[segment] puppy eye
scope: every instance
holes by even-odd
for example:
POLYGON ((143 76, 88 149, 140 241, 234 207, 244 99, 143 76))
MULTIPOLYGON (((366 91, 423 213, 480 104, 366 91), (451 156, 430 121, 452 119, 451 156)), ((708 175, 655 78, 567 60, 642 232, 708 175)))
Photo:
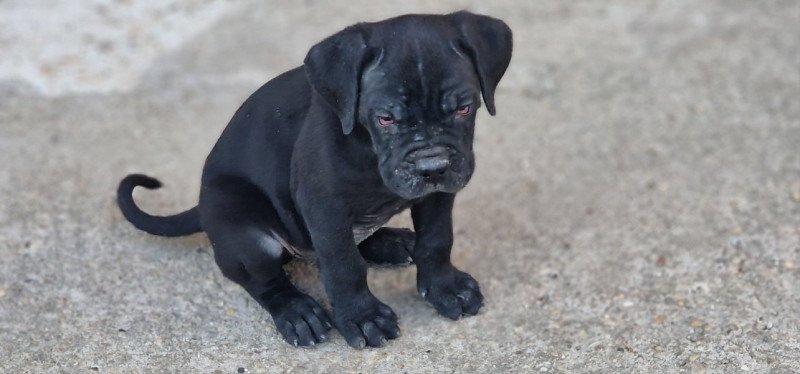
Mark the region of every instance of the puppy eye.
POLYGON ((387 126, 393 124, 395 121, 393 117, 389 116, 378 116, 378 120, 380 125, 383 126, 387 126))
POLYGON ((468 104, 466 105, 459 106, 456 110, 456 114, 463 116, 469 115, 471 111, 471 105, 468 104))

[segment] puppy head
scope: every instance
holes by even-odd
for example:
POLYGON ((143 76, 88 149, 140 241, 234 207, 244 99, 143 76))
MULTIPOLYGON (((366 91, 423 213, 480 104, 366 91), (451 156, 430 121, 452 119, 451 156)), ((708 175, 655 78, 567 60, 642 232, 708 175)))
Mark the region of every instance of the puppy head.
POLYGON ((401 197, 412 199, 437 191, 456 192, 466 185, 474 170, 473 140, 475 113, 481 105, 481 96, 490 114, 495 115, 494 92, 510 61, 512 46, 512 32, 502 21, 465 12, 459 12, 445 16, 419 15, 403 16, 380 22, 352 26, 314 46, 306 57, 305 66, 311 85, 339 116, 344 134, 349 134, 355 130, 368 132, 378 159, 379 171, 385 185, 401 197))

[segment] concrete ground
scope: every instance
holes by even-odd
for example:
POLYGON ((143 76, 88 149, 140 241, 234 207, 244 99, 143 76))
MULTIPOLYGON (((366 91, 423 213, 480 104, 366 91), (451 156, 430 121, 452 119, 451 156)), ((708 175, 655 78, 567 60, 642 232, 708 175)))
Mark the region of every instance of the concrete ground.
MULTIPOLYGON (((540 1, 473 2, 413 0, 380 4, 370 1, 227 1, 103 2, 72 13, 75 1, 37 8, 20 0, 0 0, 0 61, 0 321, 0 372, 423 372, 800 372, 800 3, 793 1, 637 1, 574 2, 540 1), (113 200, 116 183, 128 172, 146 172, 166 182, 163 190, 137 193, 138 202, 151 212, 172 213, 195 204, 202 161, 237 106, 264 81, 300 63, 309 45, 346 25, 408 12, 442 12, 464 8, 501 17, 514 29, 516 46, 511 66, 498 91, 496 118, 480 112, 477 138, 478 172, 456 201, 454 262, 480 281, 487 301, 480 315, 454 323, 441 317, 416 294, 414 268, 370 271, 371 290, 400 314, 403 336, 382 349, 352 350, 337 333, 332 341, 312 349, 294 349, 281 340, 268 315, 217 270, 204 234, 168 240, 136 231, 121 216, 113 200)), ((291 268, 304 289, 323 299, 315 269, 305 264, 291 268)))

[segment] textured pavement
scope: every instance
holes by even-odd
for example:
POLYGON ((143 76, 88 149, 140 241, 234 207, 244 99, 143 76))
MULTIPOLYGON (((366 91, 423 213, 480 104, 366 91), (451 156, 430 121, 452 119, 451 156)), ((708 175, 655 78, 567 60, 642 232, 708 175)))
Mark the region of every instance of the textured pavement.
MULTIPOLYGON (((0 30, 0 120, 0 372, 238 372, 522 372, 799 372, 800 364, 800 3, 793 1, 648 1, 560 2, 554 1, 444 2, 292 1, 168 1, 125 18, 128 1, 108 2, 107 16, 63 11, 74 36, 51 41, 14 23, 0 25, 0 30), (444 12, 465 8, 504 19, 515 33, 515 54, 497 95, 498 116, 479 113, 476 147, 478 171, 456 202, 454 262, 480 282, 487 301, 480 315, 454 322, 441 317, 416 294, 414 268, 370 270, 371 290, 399 314, 403 336, 382 349, 352 350, 337 333, 329 342, 311 349, 294 349, 282 341, 267 314, 217 270, 204 234, 168 240, 138 232, 122 218, 113 200, 117 181, 129 172, 144 172, 165 182, 163 190, 136 193, 137 200, 148 211, 166 215, 196 203, 202 161, 238 105, 266 80, 299 64, 311 44, 351 23, 411 12, 444 12), (111 33, 101 22, 111 22, 127 32, 111 33)), ((26 23, 49 8, 27 10, 21 0, 2 0, 0 14, 26 23)), ((324 300, 315 269, 302 263, 291 268, 303 289, 324 300)), ((409 224, 406 214, 395 223, 409 224)))

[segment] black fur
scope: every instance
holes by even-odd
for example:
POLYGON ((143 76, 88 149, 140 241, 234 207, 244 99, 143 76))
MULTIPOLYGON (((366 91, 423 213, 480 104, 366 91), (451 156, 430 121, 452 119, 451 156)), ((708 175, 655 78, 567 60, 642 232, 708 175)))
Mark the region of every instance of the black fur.
POLYGON ((334 324, 352 347, 379 346, 400 335, 395 313, 371 294, 366 281, 367 263, 417 265, 419 293, 443 315, 453 319, 477 313, 484 299, 474 278, 452 266, 449 254, 453 243, 452 212, 455 193, 465 186, 474 171, 473 138, 475 114, 482 100, 491 114, 495 113, 494 92, 511 59, 512 31, 500 20, 464 12, 448 15, 407 15, 379 22, 353 25, 313 46, 301 67, 288 71, 262 86, 240 107, 205 161, 199 206, 172 217, 152 217, 135 206, 131 194, 134 187, 159 188, 159 181, 142 175, 130 175, 121 181, 117 199, 125 217, 141 230, 171 237, 205 230, 214 248, 215 260, 225 276, 241 285, 271 314, 279 332, 293 345, 310 346, 326 340, 328 330, 334 324), (333 309, 332 322, 317 302, 295 288, 282 268, 283 260, 290 254, 315 260, 333 309), (415 230, 381 228, 390 217, 410 207, 415 230))
POLYGON ((174 237, 187 235, 202 231, 197 206, 188 210, 178 214, 170 216, 153 216, 143 211, 137 207, 132 197, 132 192, 135 187, 140 186, 149 189, 157 189, 162 186, 161 182, 156 179, 140 174, 131 174, 126 177, 120 182, 117 193, 118 204, 125 218, 129 221, 137 228, 148 233, 161 236, 174 237))

